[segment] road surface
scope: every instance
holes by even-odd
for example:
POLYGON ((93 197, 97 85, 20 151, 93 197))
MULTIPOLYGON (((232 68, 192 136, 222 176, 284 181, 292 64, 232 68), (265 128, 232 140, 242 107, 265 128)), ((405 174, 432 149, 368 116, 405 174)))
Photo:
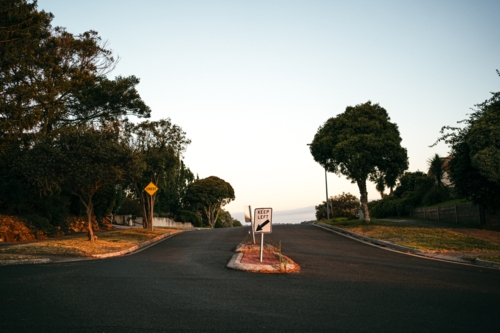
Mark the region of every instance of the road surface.
POLYGON ((500 271, 428 260, 376 248, 310 225, 274 225, 272 234, 266 236, 266 241, 282 241, 284 254, 289 256, 302 267, 301 272, 292 274, 258 274, 230 270, 225 267, 232 256, 235 246, 246 237, 249 227, 239 228, 192 231, 175 236, 138 253, 118 258, 67 263, 0 267, 0 332, 484 332, 500 332, 500 271))

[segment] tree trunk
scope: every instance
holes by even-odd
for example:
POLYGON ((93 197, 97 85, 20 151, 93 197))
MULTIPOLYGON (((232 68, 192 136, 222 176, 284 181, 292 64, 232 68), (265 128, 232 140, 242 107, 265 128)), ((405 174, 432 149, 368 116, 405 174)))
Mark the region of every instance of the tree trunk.
POLYGON ((215 223, 213 220, 212 214, 212 210, 210 206, 209 207, 205 207, 203 208, 207 217, 207 220, 212 229, 213 227, 214 229, 215 223))
POLYGON ((92 193, 88 199, 88 202, 84 200, 84 199, 80 194, 73 192, 73 194, 77 195, 80 199, 86 209, 88 228, 88 237, 89 241, 94 241, 98 238, 94 234, 92 224, 93 205, 92 202, 93 195, 92 193))
POLYGON ((88 224, 88 237, 89 241, 93 241, 97 240, 97 236, 94 235, 92 224, 92 218, 93 208, 92 201, 90 198, 90 202, 86 205, 86 209, 88 224))
POLYGON ((366 223, 370 223, 370 216, 368 208, 368 201, 366 185, 366 179, 362 179, 364 180, 357 180, 357 184, 360 191, 360 197, 361 205, 364 217, 364 222, 366 223))

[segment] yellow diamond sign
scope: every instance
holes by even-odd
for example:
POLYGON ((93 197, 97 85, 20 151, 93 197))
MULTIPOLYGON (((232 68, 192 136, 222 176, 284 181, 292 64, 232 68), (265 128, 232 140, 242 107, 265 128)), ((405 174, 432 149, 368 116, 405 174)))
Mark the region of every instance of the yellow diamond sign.
POLYGON ((158 189, 156 185, 151 182, 145 187, 144 191, 145 190, 151 197, 154 193, 156 193, 158 189))

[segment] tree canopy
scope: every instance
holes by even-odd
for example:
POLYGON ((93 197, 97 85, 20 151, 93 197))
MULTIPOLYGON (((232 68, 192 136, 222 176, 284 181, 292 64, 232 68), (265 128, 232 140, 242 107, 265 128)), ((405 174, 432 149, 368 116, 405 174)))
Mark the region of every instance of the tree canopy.
POLYGON ((368 200, 366 186, 367 179, 374 180, 384 176, 386 183, 393 183, 397 179, 396 175, 402 174, 408 167, 408 161, 406 149, 401 146, 401 138, 397 125, 391 122, 386 110, 377 104, 373 104, 369 101, 366 103, 347 107, 345 112, 329 119, 319 128, 310 147, 311 153, 316 161, 328 171, 343 175, 358 185, 365 222, 371 222, 367 204, 368 200))
POLYGON ((117 121, 129 115, 147 118, 150 114, 150 109, 141 99, 135 87, 139 81, 135 76, 121 77, 111 80, 105 76, 117 65, 112 53, 96 32, 91 30, 74 36, 63 28, 50 26, 54 15, 36 9, 37 1, 30 3, 24 0, 3 0, 0 12, 0 86, 0 139, 29 141, 38 135, 47 135, 67 126, 79 125, 91 122, 117 121))
POLYGON ((451 151, 451 159, 449 163, 450 178, 458 195, 491 210, 497 210, 500 205, 500 92, 492 93, 491 98, 475 106, 474 112, 470 114, 468 119, 460 121, 463 127, 444 126, 441 131, 442 135, 437 141, 443 141, 450 145, 451 151))
POLYGON ((215 176, 211 176, 207 178, 196 180, 188 186, 184 200, 185 204, 189 206, 194 210, 201 209, 205 214, 209 224, 213 228, 214 228, 222 207, 223 207, 235 199, 234 189, 229 183, 215 176))
POLYGON ((141 202, 144 226, 151 229, 156 196, 158 192, 150 196, 144 191, 144 187, 151 182, 160 188, 165 188, 170 175, 176 172, 177 168, 180 163, 181 154, 185 151, 186 147, 190 142, 182 128, 172 123, 170 119, 162 119, 157 121, 145 121, 128 127, 127 136, 128 145, 136 159, 136 163, 134 172, 129 173, 129 180, 132 189, 141 202))

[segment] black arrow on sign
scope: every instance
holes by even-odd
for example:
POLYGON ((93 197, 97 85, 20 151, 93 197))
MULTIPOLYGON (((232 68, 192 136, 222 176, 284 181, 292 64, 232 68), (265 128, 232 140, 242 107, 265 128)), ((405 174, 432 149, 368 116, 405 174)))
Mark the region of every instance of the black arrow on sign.
POLYGON ((266 221, 259 225, 257 227, 256 231, 261 231, 265 225, 266 225, 271 221, 267 220, 266 221))

